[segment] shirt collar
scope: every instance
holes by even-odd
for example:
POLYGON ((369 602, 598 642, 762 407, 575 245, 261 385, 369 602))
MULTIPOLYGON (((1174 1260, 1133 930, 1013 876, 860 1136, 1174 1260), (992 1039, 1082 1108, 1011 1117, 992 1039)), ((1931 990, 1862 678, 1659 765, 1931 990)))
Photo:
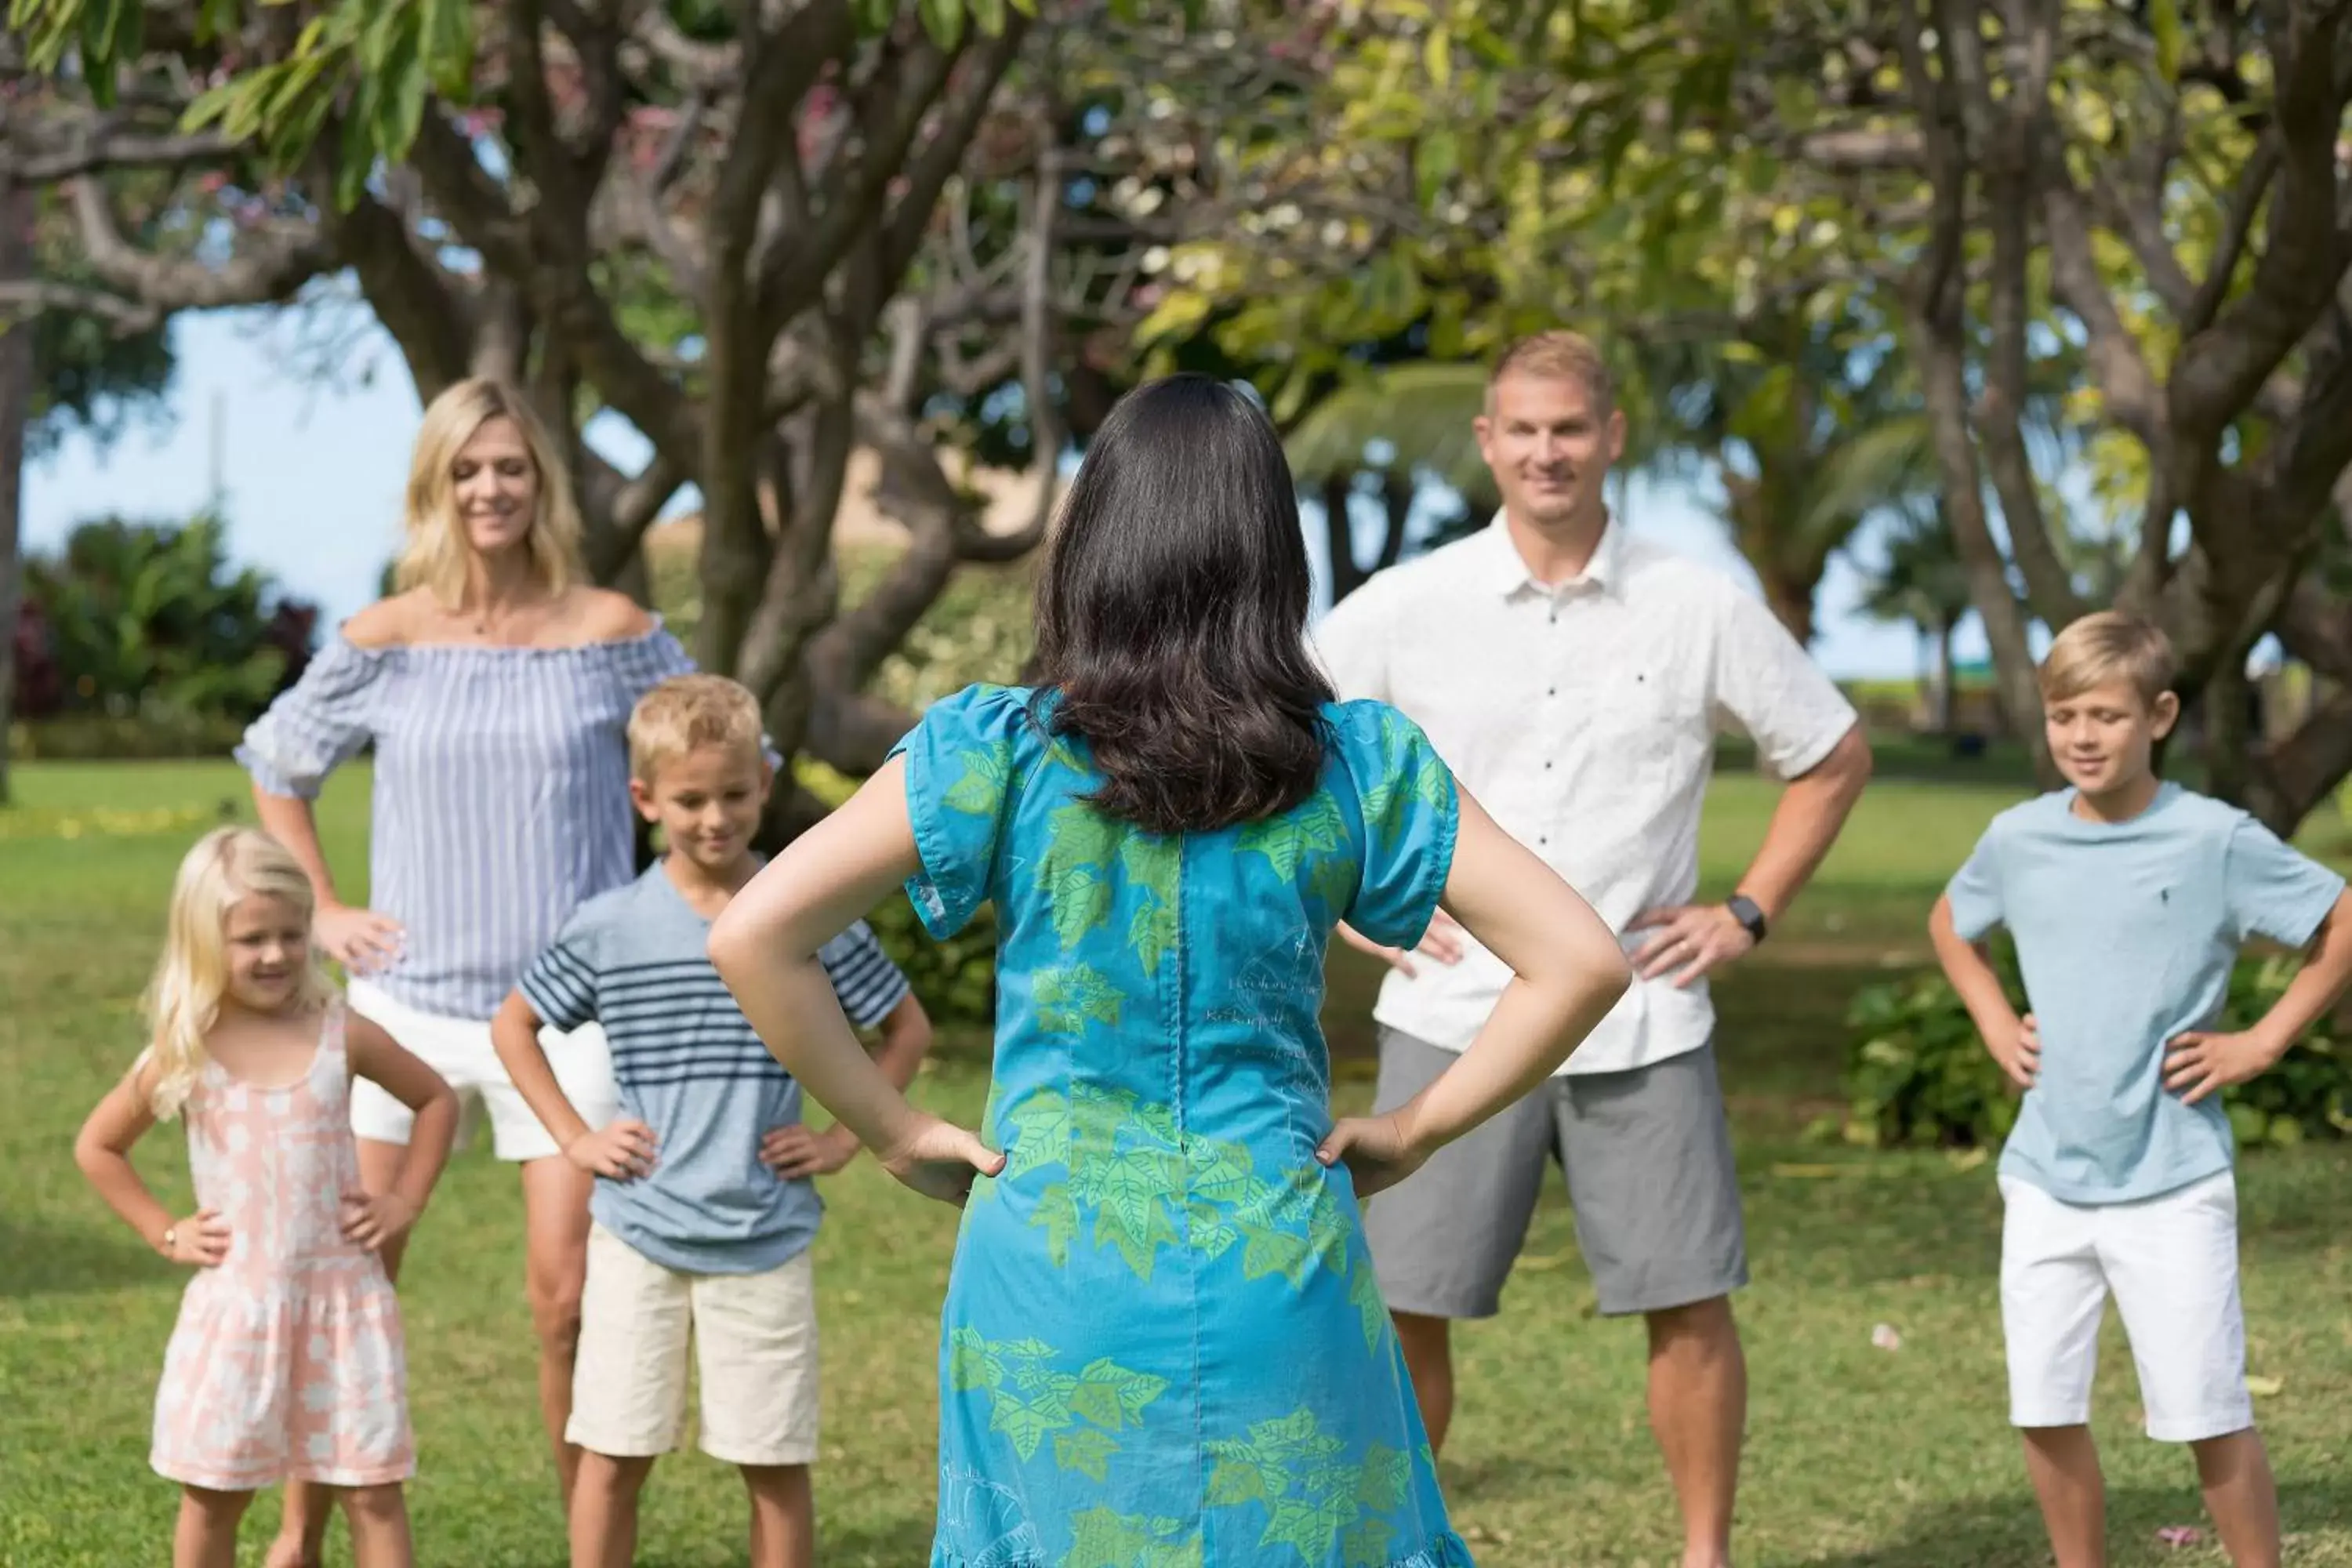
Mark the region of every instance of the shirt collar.
POLYGON ((1496 592, 1507 598, 1524 592, 1549 597, 1587 586, 1606 592, 1622 583, 1624 528, 1612 514, 1595 552, 1579 574, 1559 584, 1547 584, 1535 579, 1510 534, 1505 513, 1499 510, 1480 537, 1487 556, 1487 574, 1496 592))

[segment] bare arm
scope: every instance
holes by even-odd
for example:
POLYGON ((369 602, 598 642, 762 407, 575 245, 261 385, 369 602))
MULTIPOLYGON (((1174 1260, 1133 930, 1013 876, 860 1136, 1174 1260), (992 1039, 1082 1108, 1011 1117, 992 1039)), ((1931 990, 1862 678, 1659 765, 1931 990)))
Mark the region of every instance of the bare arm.
POLYGON ((2223 1088, 2247 1080, 2272 1068, 2352 983, 2352 890, 2340 895, 2315 935, 2302 967, 2260 1022, 2242 1035, 2219 1035, 2193 1030, 2168 1042, 2165 1082, 2191 1104, 2223 1088))
POLYGON ((1859 724, 1849 730, 1822 761, 1784 786, 1761 846, 1738 888, 1777 921, 1810 880, 1834 843, 1873 772, 1873 757, 1859 724))
POLYGON ((460 1110, 453 1089, 434 1068, 401 1046, 377 1024, 359 1015, 347 1016, 346 1046, 353 1073, 380 1086, 415 1113, 414 1126, 398 1173, 387 1194, 407 1206, 409 1225, 422 1213, 452 1150, 460 1110))
MULTIPOLYGON (((780 1176, 790 1180, 832 1174, 848 1165, 861 1147, 854 1130, 839 1122, 821 1132, 812 1131, 804 1121, 796 1121, 770 1130, 762 1139, 760 1158, 780 1176)), ((877 1063, 891 1084, 903 1091, 912 1083, 934 1037, 931 1023, 919 1000, 909 991, 881 1021, 877 1063)))
POLYGON ((493 1048, 517 1089, 568 1161, 583 1171, 622 1181, 651 1171, 656 1152, 653 1131, 636 1119, 620 1118, 604 1131, 591 1128, 570 1100, 551 1068, 539 1034, 544 1023, 520 989, 509 993, 491 1024, 493 1048))
POLYGON ((1930 939, 1941 967, 1969 1014, 1990 1054, 2019 1087, 2031 1088, 2038 1070, 2039 1042, 2031 1016, 2021 1018, 2011 1005, 1982 942, 1971 942, 1958 933, 1948 898, 1940 896, 1930 915, 1930 939))
POLYGON ((79 1131, 74 1147, 75 1163, 109 1206, 154 1250, 174 1262, 202 1266, 216 1265, 226 1255, 229 1239, 226 1223, 212 1210, 200 1208, 194 1215, 178 1222, 146 1186, 129 1159, 130 1150, 156 1124, 152 1107, 152 1073, 144 1063, 133 1068, 95 1107, 79 1131))
POLYGON ((905 762, 898 757, 871 777, 849 802, 794 841, 739 892, 714 923, 708 948, 714 964, 761 1039, 810 1096, 877 1153, 894 1176, 930 1196, 960 1203, 974 1173, 993 1173, 1003 1163, 975 1135, 917 1110, 853 1032, 817 955, 819 948, 920 868, 906 801, 905 762))
POLYGON ((903 1090, 912 1083, 934 1039, 933 1025, 920 1001, 910 991, 885 1017, 881 1024, 879 1048, 874 1054, 877 1065, 894 1086, 903 1090))
MULTIPOLYGON (((1586 901, 1542 861, 1504 832, 1466 793, 1462 793, 1456 848, 1443 898, 1464 927, 1514 971, 1512 979, 1468 1049, 1425 1089, 1391 1114, 1401 1146, 1396 1171, 1380 1157, 1358 1164, 1360 1191, 1376 1190, 1380 1175, 1396 1179, 1546 1079, 1617 1003, 1630 984, 1631 973, 1615 937, 1586 901), (1381 1167, 1367 1183, 1367 1166, 1381 1167)), ((1360 1131, 1344 1122, 1324 1144, 1327 1160, 1345 1152, 1360 1131)))
POLYGON ((273 794, 256 782, 251 788, 259 826, 292 855, 309 879, 320 910, 341 907, 317 829, 313 802, 303 797, 273 794))
MULTIPOLYGON (((1874 763, 1866 740, 1858 725, 1849 730, 1819 763, 1784 786, 1760 848, 1736 889, 1760 907, 1769 921, 1778 921, 1828 854, 1870 776, 1874 763)), ((1641 911, 1627 928, 1657 932, 1633 954, 1634 967, 1647 979, 1673 973, 1675 984, 1685 987, 1723 963, 1743 955, 1755 945, 1754 939, 1724 905, 1704 903, 1641 911)))
POLYGON ((318 833, 313 803, 302 797, 273 794, 255 783, 252 793, 260 826, 292 854, 310 881, 316 901, 312 937, 317 945, 358 975, 379 972, 398 955, 404 930, 397 921, 367 910, 352 908, 340 901, 318 833))

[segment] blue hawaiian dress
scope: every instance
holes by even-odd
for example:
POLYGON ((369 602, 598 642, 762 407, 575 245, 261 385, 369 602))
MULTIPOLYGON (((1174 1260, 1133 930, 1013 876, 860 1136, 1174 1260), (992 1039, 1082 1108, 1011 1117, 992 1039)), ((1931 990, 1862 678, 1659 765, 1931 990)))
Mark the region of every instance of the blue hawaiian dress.
POLYGON ((1380 942, 1410 946, 1423 933, 1450 870, 1457 822, 1454 782, 1420 731, 1393 709, 1370 701, 1327 707, 1328 757, 1319 791, 1286 815, 1217 832, 1160 837, 1101 816, 1083 801, 1100 783, 1082 740, 1048 733, 1051 694, 979 686, 936 704, 905 742, 908 798, 923 868, 908 889, 927 928, 944 938, 992 900, 999 921, 997 1042, 985 1136, 1009 1156, 1002 1175, 977 1183, 963 1219, 943 1312, 940 1493, 932 1568, 1455 1568, 1471 1559, 1447 1519, 1403 1362, 1377 1287, 1349 1173, 1313 1158, 1329 1125, 1328 1058, 1318 1023, 1327 940, 1341 919, 1380 942))

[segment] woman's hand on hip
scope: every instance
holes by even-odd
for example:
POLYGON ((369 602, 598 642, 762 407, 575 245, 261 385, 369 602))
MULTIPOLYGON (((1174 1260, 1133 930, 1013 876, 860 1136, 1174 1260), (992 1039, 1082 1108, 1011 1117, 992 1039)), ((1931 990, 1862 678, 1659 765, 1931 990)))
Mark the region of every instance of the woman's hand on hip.
POLYGON ((369 910, 332 904, 320 906, 313 916, 313 943, 358 976, 376 973, 399 957, 405 932, 400 922, 369 910))
POLYGON ((1341 1118, 1318 1146, 1316 1158, 1327 1166, 1343 1163, 1350 1173, 1358 1198, 1366 1198, 1403 1180, 1424 1164, 1431 1152, 1415 1146, 1404 1128, 1402 1114, 1393 1111, 1381 1116, 1341 1118))
POLYGON ((1003 1153, 990 1149, 976 1133, 934 1116, 922 1115, 905 1136, 877 1156, 893 1177, 921 1194, 961 1207, 967 1200, 976 1175, 999 1175, 1007 1162, 1003 1153))

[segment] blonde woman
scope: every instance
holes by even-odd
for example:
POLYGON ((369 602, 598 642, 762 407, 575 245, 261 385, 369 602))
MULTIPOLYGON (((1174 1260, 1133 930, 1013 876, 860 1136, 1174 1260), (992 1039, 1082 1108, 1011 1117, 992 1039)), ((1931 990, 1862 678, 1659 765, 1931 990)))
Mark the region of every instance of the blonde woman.
MULTIPOLYGON (((528 1292, 540 1343, 540 1403, 567 1500, 578 1455, 562 1441, 569 1409, 593 1177, 569 1162, 516 1091, 491 1046, 489 1022, 516 980, 583 900, 632 880, 635 871, 625 728, 635 700, 664 679, 694 668, 678 643, 634 601, 583 582, 576 513, 563 466, 540 421, 518 391, 478 378, 454 384, 428 405, 414 451, 397 593, 352 616, 247 734, 236 755, 251 774, 260 821, 300 861, 317 894, 319 942, 352 973, 351 1003, 433 1066, 488 1120, 497 1157, 520 1163, 526 1215, 528 1292), (368 903, 343 899, 320 843, 311 802, 334 767, 372 744, 374 766, 368 903)), ((352 1103, 362 1184, 384 1191, 413 1133, 406 1109, 362 1086, 352 1103)), ((602 1037, 588 1028, 549 1050, 568 1097, 594 1128, 614 1116, 618 1103, 602 1037)), ((272 1568, 313 1562, 323 1516, 292 1498, 272 1568)))
POLYGON ((76 1143, 77 1163, 112 1208, 165 1258, 195 1268, 170 1343, 155 1410, 151 1465, 184 1488, 172 1558, 176 1568, 230 1568, 237 1526, 257 1489, 281 1480, 331 1488, 344 1500, 360 1568, 404 1568, 413 1560, 402 1485, 414 1470, 398 1307, 381 1258, 416 1221, 445 1161, 457 1128, 457 1100, 433 1071, 367 1019, 348 1016, 311 953, 312 890, 304 871, 279 845, 250 828, 221 828, 203 838, 184 860, 173 890, 165 947, 151 996, 152 1044, 89 1118, 76 1143), (414 1116, 414 1137, 394 1179, 374 1196, 352 1199, 357 1161, 348 1121, 348 1089, 361 1080, 394 1098, 414 1116), (199 1209, 176 1223, 130 1164, 129 1151, 156 1122, 184 1115, 199 1209))

